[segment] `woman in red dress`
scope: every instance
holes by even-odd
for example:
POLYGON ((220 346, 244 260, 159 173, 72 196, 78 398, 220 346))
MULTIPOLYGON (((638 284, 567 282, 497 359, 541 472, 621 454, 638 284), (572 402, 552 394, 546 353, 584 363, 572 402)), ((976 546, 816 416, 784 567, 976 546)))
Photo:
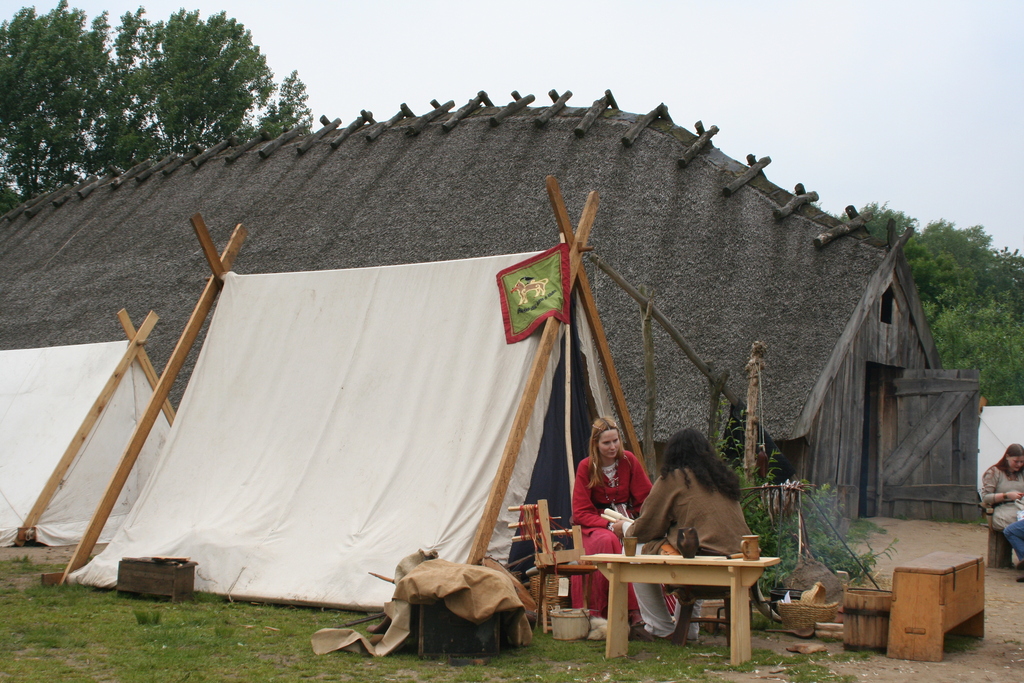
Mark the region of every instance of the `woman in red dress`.
MULTIPOLYGON (((644 467, 632 453, 623 449, 618 427, 612 418, 602 417, 594 421, 589 446, 589 456, 579 463, 573 491, 573 523, 581 526, 584 550, 587 554, 608 553, 622 553, 622 546, 613 524, 600 516, 606 508, 612 508, 631 517, 636 517, 652 486, 644 467)), ((596 571, 592 576, 592 588, 588 603, 592 615, 607 617, 608 580, 596 571)), ((582 607, 582 577, 574 577, 572 585, 572 602, 574 607, 582 607)), ((638 605, 631 585, 628 599, 631 624, 640 619, 638 605)))

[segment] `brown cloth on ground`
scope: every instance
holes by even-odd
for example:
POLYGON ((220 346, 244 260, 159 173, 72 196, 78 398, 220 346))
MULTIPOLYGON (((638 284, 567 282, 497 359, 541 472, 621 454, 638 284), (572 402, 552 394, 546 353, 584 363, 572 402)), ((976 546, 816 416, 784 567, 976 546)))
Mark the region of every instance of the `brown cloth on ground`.
POLYGON ((376 656, 383 656, 400 647, 410 632, 412 604, 432 604, 443 598, 447 608, 456 615, 478 625, 495 613, 502 612, 502 627, 510 643, 515 646, 528 645, 532 640, 532 632, 521 601, 518 597, 511 577, 497 570, 479 566, 453 563, 443 560, 431 560, 421 564, 397 582, 393 600, 385 605, 384 610, 394 621, 384 636, 370 639, 351 629, 322 629, 311 636, 313 651, 318 655, 340 649, 353 652, 363 652, 376 656))

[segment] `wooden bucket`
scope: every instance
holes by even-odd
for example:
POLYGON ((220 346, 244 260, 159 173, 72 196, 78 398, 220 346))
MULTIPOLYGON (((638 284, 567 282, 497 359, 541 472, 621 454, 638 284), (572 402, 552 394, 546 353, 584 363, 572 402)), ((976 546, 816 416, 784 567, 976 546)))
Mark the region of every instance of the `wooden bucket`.
POLYGON ((864 589, 848 589, 844 589, 844 650, 869 650, 883 652, 887 652, 889 623, 892 595, 891 591, 864 589))

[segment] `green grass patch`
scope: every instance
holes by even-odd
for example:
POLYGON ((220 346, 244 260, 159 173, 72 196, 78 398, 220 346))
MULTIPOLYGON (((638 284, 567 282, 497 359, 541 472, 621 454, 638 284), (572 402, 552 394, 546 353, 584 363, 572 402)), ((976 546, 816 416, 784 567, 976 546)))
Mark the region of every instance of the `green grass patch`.
MULTIPOLYGON (((505 650, 486 665, 452 666, 446 661, 418 659, 413 648, 379 659, 341 652, 316 657, 308 640, 317 629, 336 626, 363 615, 331 610, 233 602, 200 593, 195 601, 181 603, 77 586, 42 587, 36 579, 0 594, 0 680, 33 682, 114 680, 124 682, 300 681, 305 680, 456 683, 527 681, 601 683, 612 681, 720 680, 715 671, 768 671, 782 666, 791 681, 853 681, 831 673, 829 663, 864 657, 861 653, 782 655, 757 648, 751 661, 733 668, 722 637, 680 649, 667 642, 630 643, 628 658, 605 661, 603 641, 561 642, 537 631, 532 646, 505 650)), ((7 585, 15 578, 57 569, 20 560, 0 562, 0 584, 7 585)), ((755 629, 772 625, 755 614, 755 629)))

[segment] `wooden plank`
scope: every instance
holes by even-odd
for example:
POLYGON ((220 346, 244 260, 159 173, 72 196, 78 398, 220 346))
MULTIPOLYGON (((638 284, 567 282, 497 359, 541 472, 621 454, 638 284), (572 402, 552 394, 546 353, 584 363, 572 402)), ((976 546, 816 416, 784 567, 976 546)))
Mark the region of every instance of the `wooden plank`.
POLYGON ((50 476, 23 523, 26 529, 35 527, 43 514, 64 477, 120 383, 160 317, 150 310, 137 333, 130 335, 129 345, 115 369, 87 413, 80 426, 50 476))
MULTIPOLYGON (((151 389, 155 388, 158 380, 158 375, 148 355, 145 350, 144 345, 139 345, 137 359, 150 385, 151 389)), ((126 309, 122 309, 118 312, 117 316, 125 332, 129 339, 133 338, 136 334, 134 326, 126 309)), ((168 398, 164 403, 163 407, 163 411, 169 425, 173 424, 175 413, 174 409, 168 398)))
POLYGON ((898 486, 903 484, 910 475, 922 462, 931 448, 946 430, 953 417, 963 409, 973 394, 964 392, 962 393, 947 393, 940 396, 925 419, 918 422, 902 441, 890 458, 891 469, 887 470, 885 478, 885 486, 898 486))
POLYGON ((536 401, 559 330, 560 322, 553 317, 549 317, 545 322, 540 342, 535 353, 526 384, 518 406, 480 522, 477 527, 472 546, 466 564, 479 564, 485 555, 507 491, 536 401))
POLYGON ((977 379, 972 379, 953 377, 926 377, 922 378, 906 378, 894 380, 897 396, 936 394, 950 392, 971 392, 979 390, 979 383, 977 379))
POLYGON ((203 252, 216 279, 221 280, 226 271, 221 262, 221 258, 217 251, 203 218, 200 213, 196 213, 190 219, 192 225, 201 245, 203 252))
POLYGON ((892 274, 898 257, 913 231, 909 228, 900 238, 896 246, 892 249, 868 280, 861 298, 856 306, 806 401, 800 415, 788 437, 790 439, 805 436, 810 430, 813 419, 820 407, 828 388, 840 367, 856 337, 857 333, 868 314, 876 309, 876 302, 892 280, 892 274))
POLYGON ((887 498, 891 500, 924 501, 934 501, 949 503, 977 505, 978 498, 977 489, 970 485, 948 484, 924 484, 920 485, 890 486, 885 489, 887 498))
MULTIPOLYGON (((68 576, 86 563, 141 450, 184 362, 197 337, 222 285, 222 281, 211 275, 176 345, 154 390, 144 414, 137 424, 130 441, 84 534, 64 571, 62 583, 66 581, 68 576)), ((223 273, 229 271, 236 255, 247 235, 245 228, 239 223, 233 232, 220 260, 223 273)))
POLYGON ((895 254, 894 271, 897 279, 907 299, 909 306, 909 314, 917 331, 929 368, 936 369, 942 369, 941 360, 915 286, 912 286, 913 279, 910 267, 901 245, 905 242, 901 236, 900 243, 900 248, 894 248, 890 254, 895 254))

